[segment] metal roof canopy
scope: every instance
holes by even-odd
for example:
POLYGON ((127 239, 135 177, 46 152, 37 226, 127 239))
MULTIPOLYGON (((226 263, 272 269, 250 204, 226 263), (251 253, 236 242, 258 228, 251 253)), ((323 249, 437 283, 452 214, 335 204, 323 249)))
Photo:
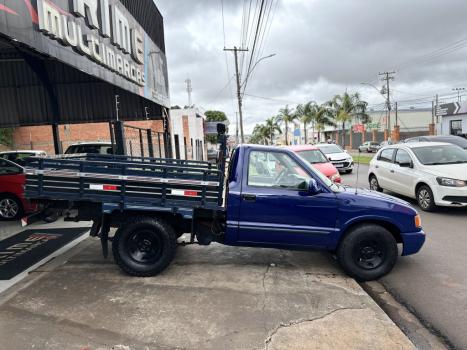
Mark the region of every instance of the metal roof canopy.
POLYGON ((99 79, 52 58, 35 52, 27 47, 0 36, 0 104, 2 108, 0 112, 0 127, 9 127, 100 122, 107 122, 117 119, 115 96, 119 96, 118 116, 120 120, 127 120, 162 119, 162 106, 145 98, 99 79))

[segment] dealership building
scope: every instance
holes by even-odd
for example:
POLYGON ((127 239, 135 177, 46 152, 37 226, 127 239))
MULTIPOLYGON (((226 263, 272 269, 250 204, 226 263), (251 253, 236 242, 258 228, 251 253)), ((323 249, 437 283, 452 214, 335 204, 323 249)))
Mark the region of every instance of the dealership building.
POLYGON ((467 137, 467 101, 462 102, 460 101, 458 102, 448 103, 439 105, 436 110, 437 119, 438 119, 437 131, 439 135, 456 135, 460 136, 467 137))
POLYGON ((0 7, 0 128, 15 128, 13 140, 15 148, 41 148, 51 152, 60 153, 68 144, 84 141, 112 141, 120 148, 118 153, 127 152, 126 148, 144 148, 150 144, 152 153, 146 151, 145 155, 170 156, 172 139, 169 115, 170 106, 163 17, 152 0, 0 0, 0 7), (134 138, 133 142, 124 139, 129 135, 134 138), (156 152, 158 147, 163 148, 163 152, 156 152))

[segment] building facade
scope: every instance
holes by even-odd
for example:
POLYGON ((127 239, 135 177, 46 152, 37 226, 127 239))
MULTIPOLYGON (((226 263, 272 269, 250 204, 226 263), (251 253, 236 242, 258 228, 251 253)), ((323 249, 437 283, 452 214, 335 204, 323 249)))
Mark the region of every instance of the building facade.
POLYGON ((439 105, 436 110, 436 113, 438 121, 437 126, 437 130, 438 134, 443 135, 454 135, 461 136, 467 139, 467 101, 462 102, 458 102, 443 104, 439 105))
POLYGON ((170 109, 171 130, 172 138, 173 157, 178 159, 199 160, 207 160, 207 151, 205 141, 204 125, 206 118, 204 112, 201 108, 195 107, 194 108, 178 109, 170 109))

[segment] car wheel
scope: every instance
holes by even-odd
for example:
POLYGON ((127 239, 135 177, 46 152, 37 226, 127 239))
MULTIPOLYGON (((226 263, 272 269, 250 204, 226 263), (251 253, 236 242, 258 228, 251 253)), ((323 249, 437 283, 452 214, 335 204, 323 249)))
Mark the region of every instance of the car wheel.
POLYGON ((370 189, 374 191, 381 192, 383 192, 383 187, 382 189, 379 185, 379 183, 375 175, 371 175, 369 181, 370 189))
POLYGON ((21 201, 17 197, 10 195, 0 195, 0 219, 5 220, 16 220, 22 217, 24 212, 23 207, 21 201))
POLYGON ((156 218, 146 217, 137 217, 127 220, 117 231, 112 242, 113 255, 116 262, 123 271, 134 276, 145 277, 157 275, 165 269, 174 258, 177 244, 177 240, 176 235, 172 227, 164 221, 156 218))
POLYGON ((421 185, 417 190, 417 201, 419 206, 422 210, 430 212, 430 211, 434 211, 436 209, 436 205, 435 205, 433 193, 429 186, 425 185, 421 185))
POLYGON ((396 241, 391 233, 383 227, 376 224, 364 224, 354 228, 342 239, 337 250, 337 258, 344 271, 350 276, 359 281, 368 281, 377 279, 385 275, 390 272, 396 263, 398 252, 396 241))
POLYGON ((352 173, 353 169, 349 169, 351 170, 346 170, 345 173, 348 174, 352 173))

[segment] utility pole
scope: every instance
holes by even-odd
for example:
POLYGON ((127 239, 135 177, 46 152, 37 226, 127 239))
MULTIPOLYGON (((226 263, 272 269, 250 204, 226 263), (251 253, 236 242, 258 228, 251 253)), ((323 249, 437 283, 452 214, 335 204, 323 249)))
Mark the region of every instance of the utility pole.
POLYGON ((461 102, 461 99, 460 92, 465 90, 465 88, 463 87, 459 88, 454 88, 451 90, 456 91, 457 91, 458 97, 458 102, 461 102))
POLYGON ((187 90, 188 96, 188 107, 191 108, 192 104, 192 99, 191 95, 192 91, 192 83, 190 78, 187 78, 185 81, 187 85, 186 92, 187 90))
POLYGON ((239 142, 239 125, 238 116, 238 112, 235 112, 236 116, 236 144, 240 143, 239 142))
POLYGON ((382 81, 386 81, 386 85, 387 103, 388 116, 387 117, 387 127, 389 136, 387 137, 391 137, 391 113, 390 92, 390 83, 389 85, 390 80, 394 80, 393 74, 395 74, 394 70, 393 72, 387 72, 379 73, 379 76, 383 76, 382 81))
POLYGON ((395 125, 398 126, 398 104, 399 103, 395 102, 395 125))
POLYGON ((247 51, 248 51, 248 49, 238 48, 235 46, 233 47, 235 48, 231 49, 224 48, 224 51, 232 51, 234 52, 235 64, 236 73, 237 93, 237 97, 238 101, 240 129, 241 143, 244 143, 244 136, 243 121, 242 106, 241 85, 241 79, 239 70, 238 65, 238 52, 247 51))

